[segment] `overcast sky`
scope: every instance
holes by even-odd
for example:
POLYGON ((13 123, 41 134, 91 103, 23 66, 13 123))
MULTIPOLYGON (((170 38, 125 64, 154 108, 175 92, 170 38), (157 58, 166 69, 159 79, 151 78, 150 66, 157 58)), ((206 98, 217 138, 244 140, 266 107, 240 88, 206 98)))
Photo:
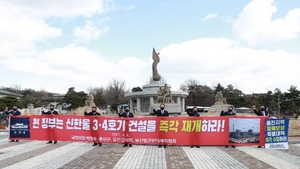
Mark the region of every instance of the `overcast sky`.
POLYGON ((152 48, 159 52, 161 61, 158 65, 158 71, 172 87, 172 90, 178 90, 180 85, 190 78, 196 79, 202 84, 213 86, 220 82, 224 87, 230 84, 246 93, 259 93, 278 88, 285 92, 292 85, 300 87, 300 49, 299 45, 300 21, 300 1, 272 0, 233 0, 229 1, 219 0, 210 1, 198 0, 183 1, 165 0, 157 1, 135 0, 126 1, 120 0, 91 0, 87 1, 77 0, 59 0, 43 1, 37 0, 15 1, 1 0, 0 5, 0 86, 9 87, 20 85, 22 89, 31 88, 38 90, 43 89, 51 92, 66 93, 69 87, 74 87, 78 90, 86 90, 90 87, 106 86, 110 80, 115 79, 124 80, 128 88, 145 85, 152 73, 152 48))

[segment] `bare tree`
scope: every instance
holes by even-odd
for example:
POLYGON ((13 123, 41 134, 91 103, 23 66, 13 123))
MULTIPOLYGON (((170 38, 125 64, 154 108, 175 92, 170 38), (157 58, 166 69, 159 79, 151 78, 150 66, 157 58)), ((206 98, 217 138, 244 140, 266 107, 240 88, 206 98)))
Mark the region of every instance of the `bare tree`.
POLYGON ((104 96, 105 94, 105 99, 107 104, 111 105, 111 107, 115 110, 117 110, 117 106, 120 104, 128 102, 127 101, 125 98, 125 94, 126 90, 125 87, 126 89, 125 81, 121 80, 119 80, 113 79, 105 89, 104 96))
POLYGON ((185 80, 184 84, 181 84, 180 88, 184 91, 190 92, 189 93, 189 95, 187 99, 191 98, 190 99, 192 100, 192 104, 195 105, 196 105, 197 90, 198 84, 199 86, 199 81, 189 78, 191 79, 185 80))
POLYGON ((189 95, 186 99, 186 104, 189 105, 198 105, 209 106, 213 104, 214 93, 212 89, 208 86, 204 85, 200 85, 200 82, 197 80, 193 79, 189 79, 184 82, 185 83, 180 85, 180 89, 189 93, 189 95))

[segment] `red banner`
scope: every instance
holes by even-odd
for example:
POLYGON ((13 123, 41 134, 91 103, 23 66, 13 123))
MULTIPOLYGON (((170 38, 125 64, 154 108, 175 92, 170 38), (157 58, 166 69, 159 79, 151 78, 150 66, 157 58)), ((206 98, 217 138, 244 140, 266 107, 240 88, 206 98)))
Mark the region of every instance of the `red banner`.
POLYGON ((45 115, 41 116, 20 116, 16 117, 12 116, 10 129, 15 133, 10 132, 10 139, 37 140, 79 141, 90 142, 113 143, 148 144, 183 145, 259 145, 264 146, 265 126, 265 117, 222 116, 183 117, 149 117, 127 118, 121 118, 109 116, 78 116, 50 115, 45 115), (21 130, 25 135, 24 128, 28 125, 29 136, 21 136, 21 130), (30 124, 24 124, 27 117, 30 124), (22 118, 22 124, 20 120, 22 118))

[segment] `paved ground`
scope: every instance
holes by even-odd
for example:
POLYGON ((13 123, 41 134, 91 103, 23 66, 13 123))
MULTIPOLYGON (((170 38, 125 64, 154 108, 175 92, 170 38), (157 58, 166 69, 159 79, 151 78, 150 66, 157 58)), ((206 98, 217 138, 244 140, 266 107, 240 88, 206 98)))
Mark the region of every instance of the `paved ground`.
POLYGON ((48 169, 56 168, 63 169, 81 169, 86 168, 97 169, 101 168, 106 169, 116 168, 125 169, 132 169, 136 168, 147 169, 179 169, 186 168, 190 169, 194 168, 215 169, 242 169, 246 168, 265 169, 269 168, 290 169, 300 169, 300 143, 290 144, 290 149, 286 150, 268 150, 263 148, 259 149, 256 147, 243 147, 231 148, 217 147, 213 146, 209 147, 194 148, 177 146, 169 146, 166 148, 159 148, 156 146, 144 146, 134 145, 130 148, 128 147, 124 148, 119 144, 107 144, 100 147, 93 147, 91 143, 69 142, 59 142, 55 145, 53 144, 49 145, 44 141, 30 141, 8 142, 7 137, 8 132, 0 132, 0 168, 10 169, 16 169, 20 168, 25 169, 39 169, 43 168, 48 169))

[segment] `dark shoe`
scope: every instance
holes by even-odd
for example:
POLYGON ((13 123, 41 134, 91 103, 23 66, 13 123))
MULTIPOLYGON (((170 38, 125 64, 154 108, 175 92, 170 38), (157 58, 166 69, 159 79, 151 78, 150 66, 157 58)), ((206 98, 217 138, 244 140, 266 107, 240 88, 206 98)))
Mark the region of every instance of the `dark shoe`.
POLYGON ((131 143, 130 145, 129 143, 129 147, 132 147, 131 143))
POLYGON ((258 148, 261 148, 261 146, 258 146, 258 148))
POLYGON ((191 148, 194 148, 194 146, 191 146, 191 148))
POLYGON ((164 145, 164 148, 166 148, 166 145, 164 145))
POLYGON ((102 143, 98 143, 99 146, 102 146, 102 143))
POLYGON ((124 143, 123 147, 127 147, 129 145, 125 144, 124 143))
POLYGON ((162 145, 159 145, 158 148, 162 147, 162 145))
POLYGON ((228 148, 228 146, 225 146, 225 148, 228 148))
POLYGON ((48 141, 50 142, 47 142, 47 144, 52 144, 52 141, 48 141))
POLYGON ((58 141, 54 141, 54 144, 58 143, 56 142, 58 141))
POLYGON ((16 142, 19 142, 19 140, 16 140, 16 142))
POLYGON ((235 146, 230 146, 233 148, 235 148, 235 146))
POLYGON ((96 143, 95 143, 91 146, 96 146, 98 144, 96 143))
POLYGON ((8 142, 14 142, 16 140, 11 140, 8 142))
POLYGON ((196 148, 200 148, 200 146, 196 146, 196 148))

